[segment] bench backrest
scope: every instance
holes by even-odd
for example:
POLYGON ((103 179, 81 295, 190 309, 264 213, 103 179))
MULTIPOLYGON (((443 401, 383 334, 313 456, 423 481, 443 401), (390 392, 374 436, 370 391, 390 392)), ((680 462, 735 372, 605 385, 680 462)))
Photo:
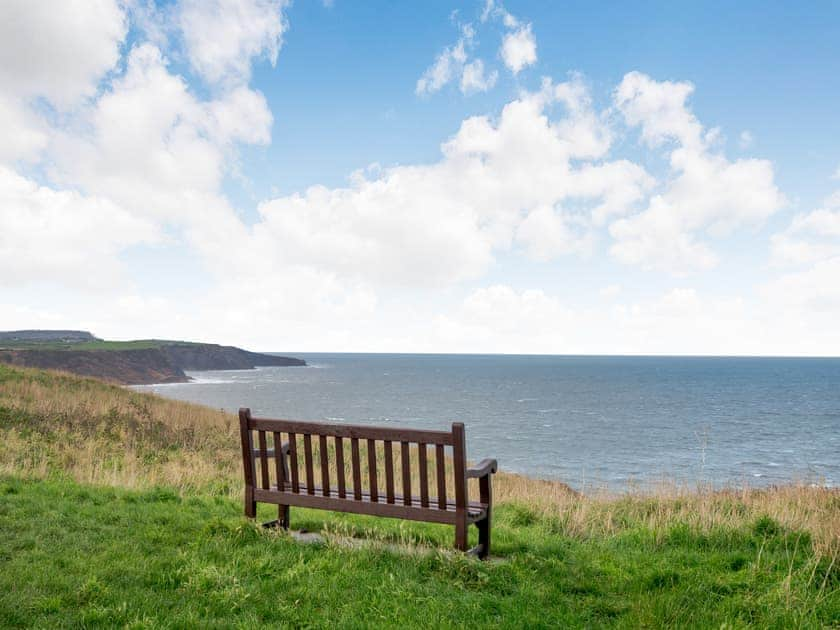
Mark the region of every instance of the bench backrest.
POLYGON ((287 495, 291 504, 453 523, 456 513, 459 518, 468 507, 464 424, 454 422, 450 431, 438 431, 258 418, 252 417, 249 409, 240 409, 240 422, 246 486, 254 487, 257 498, 270 494, 275 503, 279 492, 287 495), (287 457, 277 457, 288 443, 287 457), (357 507, 348 507, 348 503, 359 503, 357 507))

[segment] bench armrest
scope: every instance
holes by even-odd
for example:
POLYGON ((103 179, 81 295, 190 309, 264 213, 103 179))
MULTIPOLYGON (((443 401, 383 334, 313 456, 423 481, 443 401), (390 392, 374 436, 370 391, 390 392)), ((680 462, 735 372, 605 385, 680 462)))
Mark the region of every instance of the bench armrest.
POLYGON ((496 472, 498 468, 497 460, 488 458, 481 461, 477 466, 467 469, 466 474, 466 478, 480 478, 496 472))

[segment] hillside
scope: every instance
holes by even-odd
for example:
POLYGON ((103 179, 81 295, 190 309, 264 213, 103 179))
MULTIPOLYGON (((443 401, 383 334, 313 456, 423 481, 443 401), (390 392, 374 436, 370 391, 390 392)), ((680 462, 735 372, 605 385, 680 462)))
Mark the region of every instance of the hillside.
POLYGON ((142 384, 188 382, 184 370, 227 370, 250 369, 259 366, 302 366, 307 364, 301 359, 250 352, 236 347, 201 343, 160 340, 143 340, 122 342, 101 340, 84 331, 13 331, 0 334, 0 362, 18 366, 68 371, 83 376, 90 376, 123 384, 142 384))
MULTIPOLYGON (((0 365, 0 626, 258 627, 455 626, 528 627, 839 627, 840 618, 840 491, 799 485, 763 490, 716 491, 664 487, 658 495, 581 496, 560 482, 540 481, 500 472, 495 481, 494 559, 484 564, 450 551, 451 527, 293 509, 292 526, 324 533, 323 545, 302 545, 283 533, 261 530, 242 518, 238 423, 231 414, 112 386, 93 379, 0 365)), ((277 511, 262 505, 259 517, 268 521, 277 511)))

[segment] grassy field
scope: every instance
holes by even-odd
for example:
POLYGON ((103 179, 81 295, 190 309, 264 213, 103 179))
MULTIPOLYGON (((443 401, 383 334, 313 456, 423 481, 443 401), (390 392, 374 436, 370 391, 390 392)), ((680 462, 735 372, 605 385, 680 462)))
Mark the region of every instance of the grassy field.
POLYGON ((191 342, 156 340, 113 341, 97 339, 90 341, 73 342, 49 341, 0 341, 0 348, 23 350, 27 349, 38 350, 133 350, 157 348, 166 345, 176 344, 183 345, 191 342))
MULTIPOLYGON (((280 533, 262 530, 242 518, 238 426, 232 415, 67 375, 0 366, 0 626, 254 627, 260 624, 321 627, 385 625, 547 627, 840 627, 840 491, 805 487, 716 492, 670 487, 655 495, 579 496, 563 485, 500 473, 495 480, 494 560, 483 564, 450 551, 453 528, 293 509, 292 526, 325 532, 325 545, 303 545, 280 533)), ((275 512, 262 505, 260 516, 267 521, 275 512)))

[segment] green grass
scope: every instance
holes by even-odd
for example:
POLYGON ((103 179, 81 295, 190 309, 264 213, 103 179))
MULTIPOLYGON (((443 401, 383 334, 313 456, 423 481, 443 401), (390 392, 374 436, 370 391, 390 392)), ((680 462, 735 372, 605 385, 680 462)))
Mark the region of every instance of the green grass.
MULTIPOLYGON (((329 537, 326 545, 303 545, 280 533, 262 530, 240 517, 240 503, 218 496, 181 494, 166 488, 137 491, 83 485, 58 478, 38 481, 9 476, 0 478, 0 627, 258 627, 262 625, 304 627, 426 626, 555 627, 837 627, 840 623, 840 570, 826 559, 814 556, 807 533, 788 531, 769 517, 759 518, 747 527, 701 532, 676 522, 665 532, 654 532, 640 525, 611 536, 575 540, 556 533, 556 523, 513 504, 500 507, 494 529, 496 562, 483 563, 443 550, 451 543, 452 528, 292 509, 293 526, 332 531, 376 540, 408 543, 426 553, 401 552, 383 544, 350 549, 329 537)), ((267 521, 273 513, 264 505, 259 516, 267 521)))
MULTIPOLYGON (((0 366, 0 627, 362 627, 366 626, 503 627, 840 628, 840 491, 798 485, 759 490, 589 497, 568 492, 561 484, 531 480, 502 472, 494 477, 493 561, 484 564, 452 551, 452 527, 292 509, 292 528, 326 531, 327 545, 305 546, 282 534, 263 530, 241 517, 242 478, 237 418, 220 411, 131 391, 88 378, 40 370, 0 366)), ((274 518, 270 506, 260 506, 260 521, 274 518)))
POLYGON ((31 350, 132 350, 157 348, 167 345, 191 345, 196 342, 149 339, 151 340, 112 341, 96 339, 98 340, 71 343, 55 341, 24 341, 20 342, 0 341, 0 349, 31 350))

